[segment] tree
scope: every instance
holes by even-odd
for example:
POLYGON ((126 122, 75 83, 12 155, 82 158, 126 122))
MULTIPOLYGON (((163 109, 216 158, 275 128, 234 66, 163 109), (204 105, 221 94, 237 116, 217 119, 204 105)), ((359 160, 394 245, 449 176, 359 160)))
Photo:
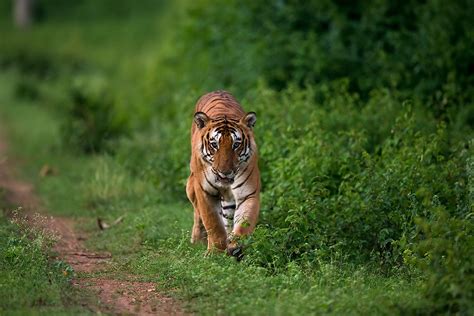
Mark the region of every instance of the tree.
POLYGON ((14 21, 16 26, 20 28, 27 28, 31 25, 33 18, 33 8, 35 0, 15 0, 14 2, 13 11, 14 21))

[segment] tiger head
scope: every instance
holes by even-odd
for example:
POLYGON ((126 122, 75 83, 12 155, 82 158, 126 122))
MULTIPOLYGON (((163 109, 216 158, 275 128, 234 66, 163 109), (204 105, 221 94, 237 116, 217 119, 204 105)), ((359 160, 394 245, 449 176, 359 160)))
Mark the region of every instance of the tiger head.
POLYGON ((256 150, 252 129, 256 121, 256 113, 250 112, 243 116, 240 120, 236 120, 225 117, 211 118, 202 112, 196 112, 194 116, 194 121, 200 132, 201 140, 200 154, 203 161, 210 167, 218 182, 232 184, 236 175, 242 167, 246 165, 256 150))

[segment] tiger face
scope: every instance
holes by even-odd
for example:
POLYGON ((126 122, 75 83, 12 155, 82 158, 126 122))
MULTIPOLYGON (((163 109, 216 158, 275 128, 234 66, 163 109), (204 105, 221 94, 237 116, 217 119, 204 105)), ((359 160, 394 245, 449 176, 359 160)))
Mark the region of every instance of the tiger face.
POLYGON ((255 151, 255 146, 252 129, 256 121, 256 114, 251 111, 239 120, 236 120, 225 117, 211 118, 202 112, 197 112, 194 117, 194 121, 201 134, 201 139, 200 150, 201 158, 209 167, 215 177, 215 181, 222 184, 232 184, 237 174, 248 161, 255 151))

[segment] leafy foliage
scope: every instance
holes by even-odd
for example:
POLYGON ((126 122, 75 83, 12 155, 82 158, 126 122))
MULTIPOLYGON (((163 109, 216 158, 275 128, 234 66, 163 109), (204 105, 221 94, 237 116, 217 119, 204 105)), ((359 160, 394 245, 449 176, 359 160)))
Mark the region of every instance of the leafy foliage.
POLYGON ((101 151, 105 149, 107 141, 114 139, 127 133, 127 122, 124 116, 119 116, 113 98, 108 92, 106 84, 102 78, 98 77, 92 77, 88 78, 78 78, 73 84, 71 88, 70 93, 72 104, 63 128, 63 132, 65 143, 81 150, 87 153, 101 151))

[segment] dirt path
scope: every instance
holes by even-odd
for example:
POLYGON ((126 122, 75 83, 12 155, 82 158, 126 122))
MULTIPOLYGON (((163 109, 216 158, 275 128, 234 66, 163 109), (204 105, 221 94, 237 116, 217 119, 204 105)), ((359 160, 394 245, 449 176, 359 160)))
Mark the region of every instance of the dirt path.
POLYGON ((178 303, 172 299, 156 292, 154 283, 137 281, 136 277, 130 276, 126 278, 127 280, 104 277, 96 277, 87 275, 107 268, 111 261, 112 257, 110 253, 102 252, 98 253, 88 250, 84 245, 87 236, 75 229, 76 222, 69 218, 48 215, 46 210, 42 208, 39 198, 35 195, 32 185, 18 180, 15 174, 15 167, 12 161, 7 158, 7 144, 0 130, 0 190, 5 191, 6 201, 15 208, 21 207, 21 216, 25 218, 28 224, 43 230, 57 239, 54 249, 60 258, 72 266, 76 273, 80 273, 81 277, 75 276, 72 281, 73 286, 93 291, 98 297, 100 304, 86 307, 95 312, 125 315, 180 315, 184 314, 178 303))

